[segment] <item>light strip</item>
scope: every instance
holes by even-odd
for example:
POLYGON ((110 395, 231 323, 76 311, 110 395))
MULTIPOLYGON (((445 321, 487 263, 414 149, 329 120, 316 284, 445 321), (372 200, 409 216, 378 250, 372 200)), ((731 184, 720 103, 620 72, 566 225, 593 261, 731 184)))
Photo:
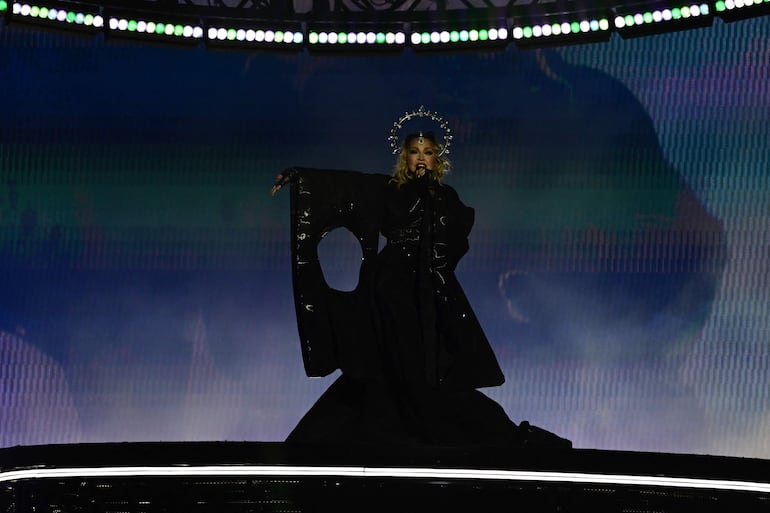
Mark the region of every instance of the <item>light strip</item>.
POLYGON ((512 29, 513 38, 516 40, 522 40, 541 37, 562 36, 576 36, 593 33, 601 32, 605 32, 609 30, 609 21, 605 18, 599 19, 589 19, 569 22, 537 24, 516 26, 512 29))
POLYGON ((715 10, 720 13, 723 12, 736 10, 740 11, 741 9, 748 8, 770 3, 770 0, 718 0, 715 4, 715 10))
POLYGON ((207 30, 207 39, 213 42, 240 43, 247 44, 251 43, 256 44, 274 44, 299 45, 303 43, 304 36, 302 32, 290 30, 280 30, 245 28, 240 28, 217 26, 209 26, 207 30))
MULTIPOLYGON (((59 8, 35 5, 26 3, 14 2, 12 8, 12 14, 15 16, 32 19, 39 21, 63 24, 81 25, 87 27, 101 28, 103 25, 103 18, 99 14, 79 12, 63 8, 59 8)), ((7 10, 7 2, 0 2, 0 10, 7 10)))
POLYGON ((349 466, 214 465, 210 466, 140 466, 118 467, 54 468, 38 468, 0 472, 0 482, 5 482, 34 479, 61 478, 92 478, 194 476, 224 476, 241 477, 245 476, 310 477, 402 478, 513 481, 648 486, 678 488, 722 490, 745 492, 770 493, 770 483, 721 479, 671 477, 657 476, 640 476, 616 474, 598 474, 575 472, 556 472, 464 469, 367 467, 349 466))
POLYGON ((405 33, 397 31, 335 31, 311 30, 308 35, 308 43, 311 45, 359 45, 363 46, 396 45, 403 45, 405 42, 405 33))
POLYGON ((692 17, 705 16, 709 15, 709 7, 707 3, 702 3, 669 8, 631 14, 619 15, 615 17, 615 25, 618 29, 649 24, 673 21, 685 20, 692 17))
POLYGON ((440 30, 428 31, 419 31, 413 32, 410 36, 410 40, 413 46, 432 45, 442 45, 484 43, 496 42, 500 41, 505 42, 508 38, 509 33, 507 27, 491 27, 487 29, 440 30))
POLYGON ((197 25, 177 23, 168 23, 164 22, 123 17, 111 16, 108 22, 108 29, 120 32, 144 34, 151 36, 157 36, 180 39, 202 39, 203 35, 203 28, 197 25))

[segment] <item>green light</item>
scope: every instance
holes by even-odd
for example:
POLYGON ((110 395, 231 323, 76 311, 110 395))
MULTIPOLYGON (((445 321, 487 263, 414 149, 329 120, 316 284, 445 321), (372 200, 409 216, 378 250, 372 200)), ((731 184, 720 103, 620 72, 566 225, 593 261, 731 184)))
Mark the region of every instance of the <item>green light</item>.
POLYGON ((174 26, 174 35, 180 37, 178 36, 182 36, 184 32, 184 27, 181 25, 178 24, 174 26))
POLYGON ((479 40, 483 41, 487 41, 488 39, 488 31, 483 29, 479 31, 479 40))
POLYGON ((574 33, 579 33, 580 31, 580 25, 577 21, 573 21, 570 26, 571 32, 574 33))
POLYGON ((163 23, 157 23, 157 25, 155 27, 155 33, 161 35, 165 33, 165 29, 166 25, 163 23))
POLYGON ((626 15, 624 18, 625 24, 626 26, 630 26, 634 25, 634 17, 631 15, 626 15))
POLYGON ((643 15, 644 22, 647 23, 652 23, 654 20, 651 12, 645 12, 643 15))
POLYGON ((523 29, 523 34, 525 38, 530 38, 533 36, 533 32, 532 27, 528 26, 525 26, 523 29))
POLYGON ((226 39, 230 41, 234 41, 236 38, 237 31, 233 28, 229 28, 231 29, 228 29, 226 35, 226 39))
POLYGON ((308 36, 308 42, 311 44, 318 44, 319 40, 319 36, 318 33, 314 32, 310 32, 308 36))
POLYGON ((8 5, 6 1, 0 1, 0 11, 7 11, 8 7, 8 5))
POLYGON ((31 6, 30 11, 30 16, 33 17, 37 17, 39 13, 39 7, 35 6, 31 6))
POLYGON ((561 35, 561 28, 560 24, 555 23, 551 25, 551 31, 552 35, 561 35))
POLYGON ((460 34, 458 31, 454 30, 450 32, 450 41, 454 43, 458 42, 460 39, 460 34))
POLYGON ((675 19, 680 19, 682 16, 681 10, 679 8, 676 8, 672 9, 672 18, 675 19))
POLYGON ((83 23, 88 26, 92 26, 94 22, 94 16, 91 14, 87 14, 84 16, 83 23))
POLYGON ((469 39, 472 41, 478 41, 479 37, 479 34, 477 30, 473 29, 469 31, 469 39))
POLYGON ((686 6, 681 9, 682 15, 685 18, 691 17, 690 16, 691 13, 689 7, 686 6))
POLYGON ((137 27, 137 21, 135 20, 129 20, 127 24, 127 30, 132 32, 136 31, 137 27))
POLYGON ((379 44, 384 44, 386 41, 386 36, 384 33, 380 32, 376 34, 376 43, 379 44))
POLYGON ((279 30, 275 32, 274 41, 277 43, 281 43, 284 41, 285 33, 286 32, 282 31, 279 30))
POLYGON ((337 40, 339 44, 346 44, 347 42, 347 33, 341 32, 337 34, 339 35, 338 36, 337 40))
POLYGON ((39 12, 39 17, 42 18, 48 18, 49 10, 47 7, 40 7, 39 12))

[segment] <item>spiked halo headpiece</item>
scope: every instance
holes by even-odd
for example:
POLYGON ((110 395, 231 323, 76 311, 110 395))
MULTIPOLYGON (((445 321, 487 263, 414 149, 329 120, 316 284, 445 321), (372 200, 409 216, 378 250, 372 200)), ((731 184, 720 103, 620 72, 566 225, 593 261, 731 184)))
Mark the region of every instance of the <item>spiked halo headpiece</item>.
POLYGON ((397 154, 400 150, 400 141, 399 132, 405 123, 415 118, 427 118, 436 123, 443 132, 443 144, 438 155, 440 156, 449 153, 449 149, 453 136, 447 122, 437 113, 433 111, 424 109, 424 106, 420 106, 419 109, 406 112, 394 122, 388 138, 393 154, 397 154))

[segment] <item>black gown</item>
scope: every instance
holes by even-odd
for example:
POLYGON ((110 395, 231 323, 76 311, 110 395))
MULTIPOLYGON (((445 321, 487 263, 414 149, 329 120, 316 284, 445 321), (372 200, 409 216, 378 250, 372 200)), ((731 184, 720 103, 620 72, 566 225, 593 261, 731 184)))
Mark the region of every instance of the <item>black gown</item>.
POLYGON ((538 443, 568 447, 569 442, 525 423, 519 426, 510 420, 502 407, 477 389, 501 385, 505 379, 488 341, 455 275, 455 266, 468 249, 468 236, 474 223, 474 211, 462 203, 453 188, 424 177, 399 186, 388 176, 347 171, 296 168, 291 191, 292 269, 295 304, 305 370, 309 376, 325 376, 340 368, 341 374, 291 432, 286 442, 406 444, 446 446, 517 446, 538 443), (316 248, 326 233, 337 227, 347 227, 360 241, 363 255, 357 288, 349 293, 332 289, 325 283, 316 248), (388 242, 378 251, 380 233, 388 242))

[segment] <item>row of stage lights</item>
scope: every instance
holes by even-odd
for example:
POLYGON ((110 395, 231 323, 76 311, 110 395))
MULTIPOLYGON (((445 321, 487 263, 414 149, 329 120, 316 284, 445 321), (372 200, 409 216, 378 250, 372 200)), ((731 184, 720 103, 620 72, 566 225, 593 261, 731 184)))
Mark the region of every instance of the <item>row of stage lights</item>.
POLYGON ((436 49, 444 47, 477 47, 504 46, 511 42, 523 46, 563 45, 577 43, 608 40, 613 30, 624 38, 708 26, 716 15, 728 21, 767 14, 770 10, 770 0, 714 0, 698 3, 676 0, 670 5, 616 7, 611 11, 543 14, 536 17, 525 13, 520 16, 486 25, 473 24, 464 28, 438 29, 428 23, 398 23, 384 24, 362 23, 354 30, 333 28, 329 23, 299 22, 272 22, 268 20, 244 20, 242 24, 232 19, 173 18, 152 12, 121 12, 78 3, 50 2, 33 4, 0 0, 0 15, 13 22, 18 21, 124 36, 193 44, 205 41, 206 45, 282 49, 336 49, 341 50, 387 48, 397 50, 407 46, 417 49, 436 49))

